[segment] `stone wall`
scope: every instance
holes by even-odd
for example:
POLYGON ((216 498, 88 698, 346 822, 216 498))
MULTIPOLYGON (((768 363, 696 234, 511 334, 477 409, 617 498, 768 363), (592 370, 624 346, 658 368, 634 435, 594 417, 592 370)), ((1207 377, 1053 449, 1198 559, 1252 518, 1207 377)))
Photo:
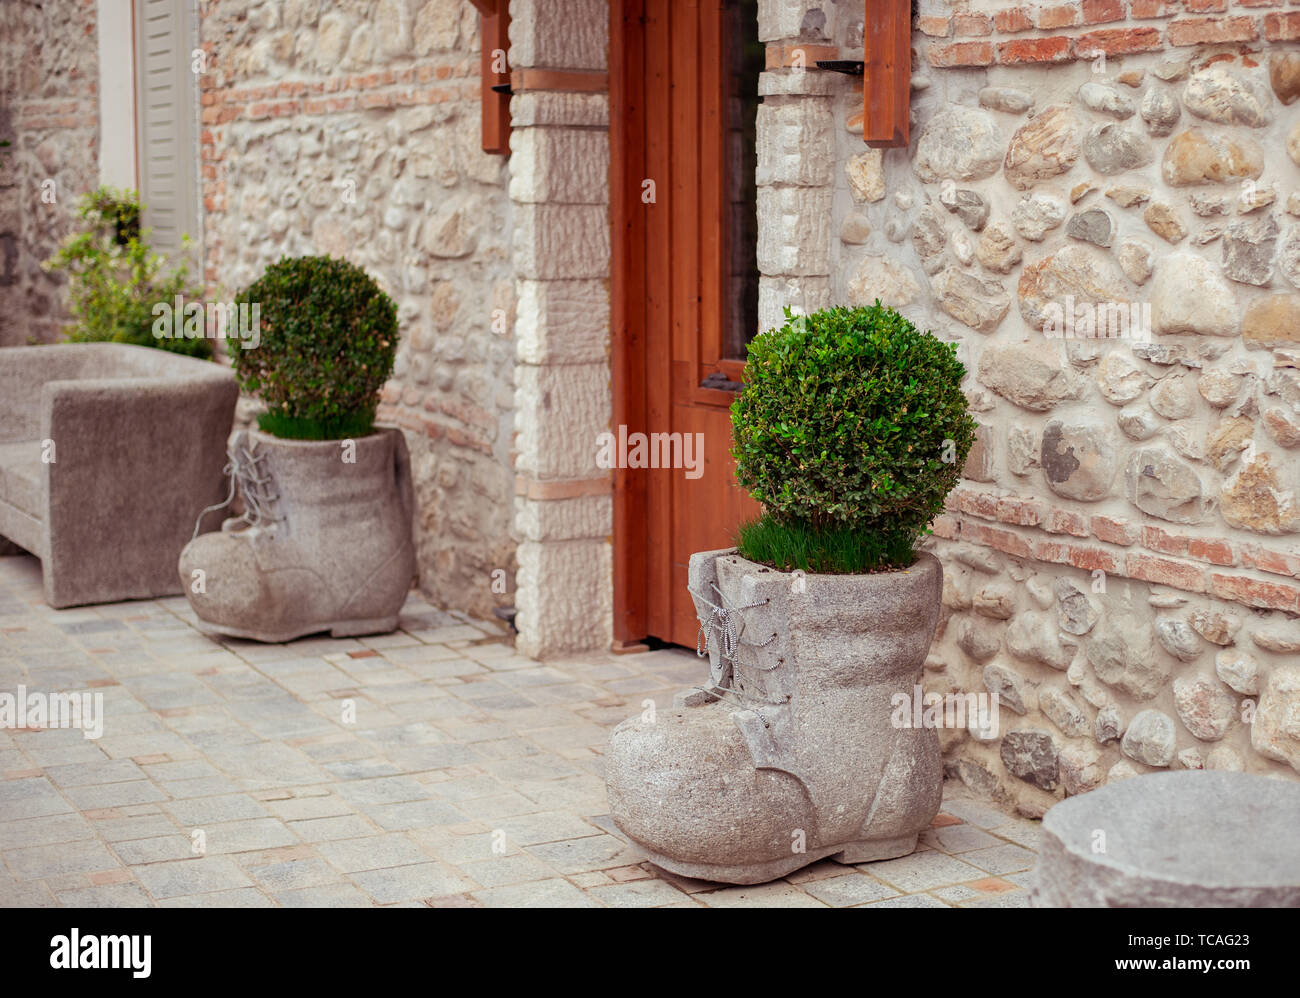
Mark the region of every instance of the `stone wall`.
POLYGON ((97 45, 95 0, 7 0, 0 4, 0 138, 10 142, 7 152, 0 151, 0 347, 55 340, 68 317, 62 306, 63 279, 41 271, 40 266, 72 228, 78 197, 97 186, 98 166, 97 45))
POLYGON ((422 589, 436 604, 489 616, 493 606, 512 604, 516 541, 512 529, 513 328, 512 209, 506 193, 507 159, 480 150, 479 16, 468 0, 216 0, 202 5, 202 43, 209 61, 201 82, 206 278, 214 295, 242 288, 280 256, 321 253, 345 257, 370 272, 398 304, 402 344, 379 416, 405 428, 411 451, 419 512, 416 535, 422 589))
POLYGON ((797 68, 824 57, 862 57, 861 5, 771 0, 763 5, 762 36, 770 51, 760 120, 760 238, 764 323, 774 321, 781 307, 882 300, 958 346, 981 435, 931 543, 945 563, 944 613, 924 681, 929 692, 988 692, 1002 702, 997 736, 961 729, 942 732, 949 771, 979 790, 1036 814, 1066 794, 1157 768, 1241 769, 1295 778, 1300 765, 1300 461, 1300 104, 1300 54, 1279 42, 1297 37, 1300 13, 1276 10, 1281 0, 1108 1, 1059 4, 920 2, 914 33, 911 148, 870 151, 861 141, 861 90, 852 79, 797 68), (1089 337, 1090 318, 1122 336, 1089 337), (1137 327, 1117 328, 1120 305, 1137 327))

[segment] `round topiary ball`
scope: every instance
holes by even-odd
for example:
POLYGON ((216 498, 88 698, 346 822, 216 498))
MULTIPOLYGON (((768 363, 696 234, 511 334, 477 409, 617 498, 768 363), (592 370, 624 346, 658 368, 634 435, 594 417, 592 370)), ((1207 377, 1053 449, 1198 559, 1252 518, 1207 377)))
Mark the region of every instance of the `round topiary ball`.
POLYGON ((741 553, 787 571, 866 571, 912 563, 912 545, 926 531, 960 477, 977 428, 960 385, 966 370, 955 356, 956 345, 942 342, 877 301, 872 307, 832 307, 805 317, 786 312, 785 324, 758 336, 749 344, 745 386, 731 408, 738 480, 766 510, 762 520, 741 530, 741 553))
POLYGON ((397 307, 369 275, 346 260, 315 256, 282 259, 268 266, 263 275, 235 299, 247 304, 256 322, 257 335, 231 341, 232 364, 244 390, 257 395, 269 409, 259 420, 262 429, 278 436, 305 439, 333 439, 364 435, 371 432, 381 389, 391 373, 398 344, 397 307))

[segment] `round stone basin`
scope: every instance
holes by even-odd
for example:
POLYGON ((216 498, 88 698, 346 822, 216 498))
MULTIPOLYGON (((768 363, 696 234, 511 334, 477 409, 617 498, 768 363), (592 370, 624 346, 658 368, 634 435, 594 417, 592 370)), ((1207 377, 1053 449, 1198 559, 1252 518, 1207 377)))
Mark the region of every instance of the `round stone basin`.
POLYGON ((1039 907, 1300 907, 1300 784, 1237 772, 1178 771, 1134 777, 1066 800, 1052 807, 1045 816, 1031 903, 1039 907))

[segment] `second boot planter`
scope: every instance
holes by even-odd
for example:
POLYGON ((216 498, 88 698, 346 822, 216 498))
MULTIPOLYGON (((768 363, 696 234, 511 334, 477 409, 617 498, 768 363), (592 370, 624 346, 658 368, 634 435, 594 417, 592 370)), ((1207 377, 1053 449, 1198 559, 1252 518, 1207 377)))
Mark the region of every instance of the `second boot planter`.
POLYGON ((377 427, 374 433, 348 441, 283 440, 253 428, 237 435, 231 445, 231 470, 245 501, 245 515, 224 521, 221 531, 198 535, 183 549, 179 564, 181 579, 202 631, 275 643, 326 630, 336 637, 383 633, 394 629, 416 570, 412 534, 413 492, 407 448, 400 429, 377 427))
POLYGON ((693 554, 688 575, 710 661, 709 682, 679 697, 673 709, 624 721, 612 732, 605 758, 607 789, 614 823, 660 867, 684 876, 746 885, 772 880, 825 857, 856 863, 904 856, 915 849, 919 832, 930 825, 942 801, 942 765, 937 732, 931 727, 899 728, 890 723, 895 693, 913 697, 938 620, 943 572, 935 556, 922 552, 908 569, 864 575, 806 575, 782 572, 741 558, 733 549, 693 554))

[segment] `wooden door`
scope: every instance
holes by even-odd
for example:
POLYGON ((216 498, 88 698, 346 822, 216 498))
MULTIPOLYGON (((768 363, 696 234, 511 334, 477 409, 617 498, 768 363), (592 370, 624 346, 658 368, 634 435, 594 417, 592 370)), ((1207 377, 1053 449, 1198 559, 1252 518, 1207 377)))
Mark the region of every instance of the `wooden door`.
POLYGON ((615 638, 629 644, 648 636, 693 646, 698 625, 687 587, 687 565, 691 552, 730 546, 738 523, 758 515, 758 506, 735 484, 729 407, 743 375, 744 344, 757 332, 757 296, 754 117, 763 50, 757 39, 757 3, 710 0, 620 0, 613 4, 611 87, 611 213, 614 230, 613 299, 614 433, 673 434, 702 447, 693 468, 619 467, 615 472, 615 638))

